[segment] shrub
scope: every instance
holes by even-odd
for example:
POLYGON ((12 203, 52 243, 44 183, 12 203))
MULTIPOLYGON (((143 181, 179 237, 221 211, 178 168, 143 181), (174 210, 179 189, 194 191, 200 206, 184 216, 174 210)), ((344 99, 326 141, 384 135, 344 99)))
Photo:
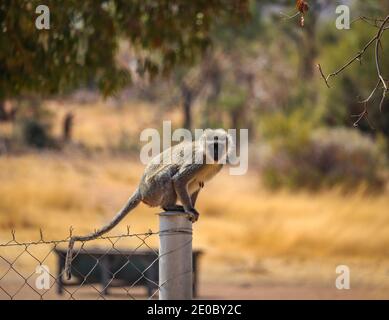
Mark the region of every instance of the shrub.
POLYGON ((25 118, 21 118, 15 122, 15 126, 14 137, 19 144, 20 145, 24 145, 35 148, 39 149, 46 148, 54 148, 59 147, 55 140, 51 135, 50 125, 42 120, 33 118, 29 119, 25 118))
POLYGON ((19 143, 20 146, 26 145, 30 147, 41 149, 42 148, 53 148, 58 146, 51 134, 51 126, 54 114, 40 102, 38 98, 31 97, 30 99, 22 99, 18 101, 16 117, 15 116, 14 134, 15 142, 19 143))
POLYGON ((295 143, 291 144, 289 135, 271 144, 270 151, 264 157, 262 164, 263 181, 268 187, 275 188, 283 187, 296 188, 303 187, 313 189, 342 185, 348 189, 364 184, 371 188, 379 188, 383 186, 382 169, 385 158, 383 150, 379 143, 375 142, 369 137, 354 129, 336 128, 338 129, 318 129, 313 131, 303 139, 299 140, 300 146, 295 143))

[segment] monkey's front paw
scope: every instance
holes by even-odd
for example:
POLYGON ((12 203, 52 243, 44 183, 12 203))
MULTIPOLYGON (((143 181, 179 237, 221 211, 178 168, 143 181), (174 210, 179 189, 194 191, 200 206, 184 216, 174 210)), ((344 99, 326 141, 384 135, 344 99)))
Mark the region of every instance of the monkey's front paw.
POLYGON ((193 208, 189 210, 185 213, 187 213, 189 217, 189 220, 193 223, 197 221, 199 217, 199 214, 196 209, 193 208))

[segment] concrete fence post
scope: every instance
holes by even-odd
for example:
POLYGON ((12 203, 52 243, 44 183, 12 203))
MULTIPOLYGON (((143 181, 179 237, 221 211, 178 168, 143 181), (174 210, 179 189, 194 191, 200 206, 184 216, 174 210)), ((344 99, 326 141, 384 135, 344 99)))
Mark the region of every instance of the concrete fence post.
POLYGON ((159 214, 160 227, 159 238, 160 236, 159 259, 159 300, 188 300, 192 299, 193 290, 192 237, 192 222, 190 222, 187 215, 181 212, 164 212, 159 214))

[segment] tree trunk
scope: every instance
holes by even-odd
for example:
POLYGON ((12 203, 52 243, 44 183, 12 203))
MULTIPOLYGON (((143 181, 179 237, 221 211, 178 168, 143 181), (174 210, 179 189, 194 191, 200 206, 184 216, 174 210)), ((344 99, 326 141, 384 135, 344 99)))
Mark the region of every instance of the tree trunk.
POLYGON ((183 127, 189 130, 191 130, 192 126, 192 111, 193 97, 193 93, 191 89, 185 84, 184 83, 181 87, 181 91, 183 100, 183 117, 184 115, 183 127))
POLYGON ((254 128, 255 128, 253 118, 254 111, 255 95, 255 76, 252 72, 247 75, 247 78, 248 96, 243 109, 243 114, 245 125, 248 130, 248 135, 249 139, 255 137, 255 133, 254 128))
POLYGON ((316 68, 315 63, 317 56, 318 48, 317 50, 316 36, 316 32, 318 15, 318 8, 314 7, 310 12, 309 22, 304 27, 302 38, 303 36, 302 42, 303 46, 300 52, 300 72, 302 79, 308 81, 312 79, 316 73, 316 68))
POLYGON ((63 123, 63 139, 66 143, 67 142, 71 141, 73 125, 73 122, 74 116, 72 112, 68 112, 65 116, 63 123))
POLYGON ((6 121, 8 120, 8 116, 7 112, 5 108, 5 101, 1 99, 0 100, 0 121, 6 121))
POLYGON ((238 151, 240 147, 240 131, 242 122, 242 118, 244 106, 241 107, 237 108, 236 108, 230 111, 230 118, 231 128, 236 129, 236 139, 235 146, 238 151))
MULTIPOLYGON (((311 7, 309 13, 306 18, 307 18, 306 24, 304 26, 301 31, 301 41, 299 45, 299 71, 301 79, 304 84, 308 84, 312 82, 316 74, 316 61, 318 53, 317 43, 316 39, 317 31, 317 21, 319 18, 319 14, 322 6, 318 3, 314 3, 311 7)), ((307 85, 304 89, 304 95, 306 96, 308 104, 315 105, 317 102, 317 97, 318 99, 317 90, 311 85, 307 85)))

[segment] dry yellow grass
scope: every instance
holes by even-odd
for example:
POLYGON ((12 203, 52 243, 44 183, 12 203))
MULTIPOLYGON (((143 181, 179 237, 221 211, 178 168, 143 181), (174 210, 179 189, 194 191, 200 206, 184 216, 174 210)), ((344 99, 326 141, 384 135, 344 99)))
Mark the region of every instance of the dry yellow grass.
POLYGON ((59 136, 61 133, 61 120, 68 111, 72 110, 75 113, 73 139, 91 148, 97 148, 102 149, 116 145, 123 135, 130 137, 134 137, 134 143, 138 143, 138 138, 141 131, 145 128, 151 127, 159 129, 162 128, 162 120, 170 120, 177 125, 180 121, 179 113, 175 112, 168 112, 162 113, 162 110, 157 106, 145 103, 129 104, 121 107, 113 106, 108 106, 102 101, 94 105, 87 104, 81 106, 69 103, 59 105, 57 101, 47 102, 47 107, 52 111, 55 117, 53 130, 55 135, 59 136))
MULTIPOLYGON (((354 280, 361 285, 379 287, 389 287, 388 271, 389 267, 389 192, 368 195, 361 190, 347 195, 335 190, 317 193, 301 192, 284 192, 271 193, 261 187, 260 179, 252 169, 246 176, 231 177, 225 169, 199 196, 198 209, 201 214, 199 222, 194 225, 194 246, 206 250, 203 267, 207 270, 203 277, 211 280, 236 281, 252 280, 288 283, 313 281, 333 285, 336 265, 347 264, 352 267, 354 280)), ((70 225, 79 234, 90 232, 110 219, 134 189, 144 168, 138 160, 99 155, 88 156, 65 153, 46 152, 19 156, 0 157, 0 243, 10 240, 10 229, 16 229, 19 239, 30 240, 38 238, 40 227, 44 230, 46 238, 57 239, 67 237, 70 225)), ((85 108, 77 114, 79 120, 76 138, 92 145, 102 127, 107 128, 101 134, 114 135, 115 121, 125 123, 130 117, 130 111, 123 111, 126 115, 108 115, 99 110, 85 108), (94 124, 90 123, 92 116, 94 124)), ((126 225, 130 225, 132 232, 145 232, 150 229, 157 231, 157 209, 139 205, 112 234, 126 233, 126 225)), ((158 240, 155 236, 149 244, 156 245, 158 240)), ((101 143, 105 138, 97 138, 101 143)))
MULTIPOLYGON (((263 189, 255 175, 231 177, 226 170, 208 185, 199 198, 198 207, 202 218, 194 225, 195 232, 194 245, 206 251, 206 262, 210 278, 224 275, 228 271, 235 270, 237 278, 249 275, 266 279, 271 271, 271 277, 292 281, 318 277, 323 281, 327 277, 333 277, 335 265, 346 263, 358 266, 364 265, 363 274, 375 271, 378 267, 383 268, 380 275, 386 272, 389 237, 388 194, 366 196, 363 192, 345 196, 335 190, 317 194, 284 192, 270 193, 263 189)), ((110 219, 136 186, 143 167, 134 160, 68 156, 46 153, 16 157, 0 158, 0 195, 0 237, 1 243, 10 239, 9 229, 16 229, 19 239, 29 240, 38 238, 38 230, 42 227, 47 238, 55 239, 67 237, 70 225, 80 234, 92 231, 110 219)), ((157 231, 157 209, 139 205, 112 234, 126 233, 126 226, 130 225, 132 232, 145 232, 151 229, 157 231)), ((150 244, 156 246, 158 238, 153 237, 150 244)))

